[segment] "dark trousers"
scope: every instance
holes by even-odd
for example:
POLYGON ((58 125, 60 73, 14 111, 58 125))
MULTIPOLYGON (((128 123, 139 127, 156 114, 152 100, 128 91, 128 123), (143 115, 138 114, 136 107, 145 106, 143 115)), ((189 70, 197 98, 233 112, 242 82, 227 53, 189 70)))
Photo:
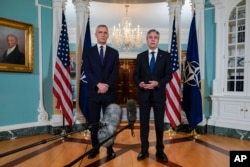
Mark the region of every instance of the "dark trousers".
POLYGON ((98 136, 98 132, 99 128, 98 123, 100 122, 101 110, 103 113, 102 112, 103 116, 105 114, 105 110, 108 105, 112 103, 113 103, 113 99, 104 95, 100 95, 96 98, 88 98, 88 112, 89 120, 88 124, 91 125, 96 125, 98 126, 93 126, 93 128, 89 130, 91 130, 91 138, 92 146, 94 147, 98 145, 99 143, 98 136))
POLYGON ((141 147, 141 151, 148 151, 149 145, 149 140, 148 142, 149 134, 149 127, 150 115, 151 105, 153 108, 154 116, 154 120, 156 135, 156 142, 157 140, 156 147, 157 151, 163 151, 164 147, 163 141, 164 125, 165 103, 159 102, 154 102, 150 100, 151 101, 141 103, 140 106, 140 131, 141 147))

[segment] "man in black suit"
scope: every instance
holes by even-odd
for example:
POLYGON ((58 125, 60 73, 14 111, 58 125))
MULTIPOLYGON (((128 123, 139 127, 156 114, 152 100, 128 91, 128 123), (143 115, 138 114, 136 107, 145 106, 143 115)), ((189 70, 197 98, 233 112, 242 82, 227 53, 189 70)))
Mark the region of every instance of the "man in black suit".
POLYGON ((4 63, 13 64, 17 64, 24 65, 25 63, 25 57, 23 53, 19 50, 18 45, 18 40, 16 36, 12 34, 8 34, 6 40, 8 48, 4 53, 2 57, 2 61, 0 62, 4 63))
POLYGON ((172 76, 172 66, 170 54, 162 50, 158 49, 159 39, 160 35, 158 31, 154 29, 152 29, 147 32, 147 40, 148 50, 145 51, 137 55, 137 59, 134 74, 134 80, 137 85, 139 89, 138 94, 140 114, 140 129, 141 147, 141 151, 136 159, 142 160, 149 156, 148 150, 149 146, 149 140, 148 142, 149 132, 149 125, 150 113, 151 107, 153 107, 154 115, 154 119, 156 135, 156 157, 160 160, 166 162, 168 161, 167 155, 164 152, 163 136, 164 130, 164 121, 166 94, 166 84, 171 80, 172 76))
MULTIPOLYGON (((95 124, 100 121, 100 117, 101 109, 104 115, 105 114, 105 110, 108 105, 112 103, 115 103, 116 99, 116 83, 118 78, 119 68, 119 55, 118 51, 106 45, 106 43, 109 36, 108 29, 107 25, 98 25, 96 29, 95 35, 97 40, 97 45, 94 46, 88 49, 84 50, 83 59, 83 68, 86 73, 86 77, 88 82, 87 96, 88 100, 88 108, 89 124, 95 124)), ((98 128, 92 128, 91 131, 91 136, 92 146, 96 147, 99 143, 97 135, 98 133, 98 128)), ((112 148, 112 144, 111 146, 107 148, 108 158, 110 159, 115 158, 116 155, 112 148)), ((89 159, 96 157, 99 152, 99 147, 92 152, 88 156, 89 159)))

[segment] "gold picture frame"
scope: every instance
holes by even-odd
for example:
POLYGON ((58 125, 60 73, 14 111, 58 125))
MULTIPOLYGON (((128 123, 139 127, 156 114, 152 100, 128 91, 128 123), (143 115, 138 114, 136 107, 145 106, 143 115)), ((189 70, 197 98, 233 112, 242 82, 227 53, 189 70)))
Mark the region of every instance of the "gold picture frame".
POLYGON ((34 55, 33 50, 33 25, 28 23, 24 23, 19 21, 12 20, 4 18, 0 18, 0 71, 15 72, 33 72, 33 59, 34 55), (13 41, 17 41, 17 45, 11 49, 10 54, 7 50, 12 46, 13 46, 13 41))
POLYGON ((181 80, 183 83, 184 79, 183 81, 185 73, 185 67, 186 57, 187 51, 186 50, 182 50, 181 53, 181 58, 180 56, 181 60, 181 61, 180 65, 181 64, 180 68, 181 80))
POLYGON ((76 52, 74 51, 70 51, 70 65, 71 75, 71 79, 75 79, 76 77, 76 52))

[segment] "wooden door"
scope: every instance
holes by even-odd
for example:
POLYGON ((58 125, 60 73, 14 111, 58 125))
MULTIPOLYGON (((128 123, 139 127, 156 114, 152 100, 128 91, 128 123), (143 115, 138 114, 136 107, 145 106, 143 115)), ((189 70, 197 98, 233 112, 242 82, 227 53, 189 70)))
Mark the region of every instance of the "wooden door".
POLYGON ((134 74, 134 69, 136 60, 134 59, 120 59, 120 64, 119 75, 117 83, 117 104, 121 105, 122 106, 126 106, 126 103, 128 99, 134 99, 138 105, 137 95, 138 89, 134 82, 133 76, 134 74))

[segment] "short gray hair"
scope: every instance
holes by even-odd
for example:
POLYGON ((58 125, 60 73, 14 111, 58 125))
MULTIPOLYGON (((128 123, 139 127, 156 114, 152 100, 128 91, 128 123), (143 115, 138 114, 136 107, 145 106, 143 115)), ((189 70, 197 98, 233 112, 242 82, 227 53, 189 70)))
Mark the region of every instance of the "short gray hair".
POLYGON ((107 25, 103 24, 101 24, 96 27, 96 31, 99 29, 97 28, 104 27, 108 30, 109 30, 107 25))
POLYGON ((147 37, 151 32, 155 32, 159 37, 160 35, 159 31, 155 30, 157 29, 151 29, 147 32, 147 37))

